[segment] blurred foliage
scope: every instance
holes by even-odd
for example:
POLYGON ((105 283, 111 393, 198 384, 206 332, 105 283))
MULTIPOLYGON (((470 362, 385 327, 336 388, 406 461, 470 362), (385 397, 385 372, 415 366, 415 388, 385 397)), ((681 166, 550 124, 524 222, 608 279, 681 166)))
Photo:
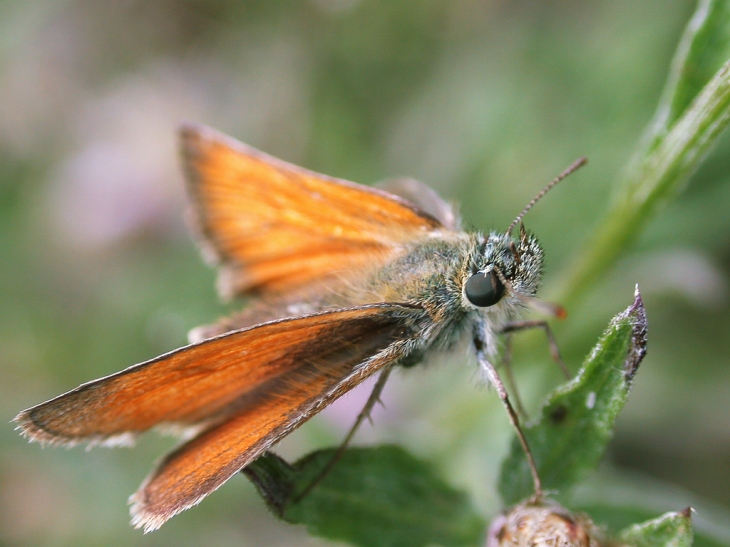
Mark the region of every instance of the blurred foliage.
MULTIPOLYGON (((591 162, 538 205, 525 220, 545 246, 548 262, 544 295, 556 294, 572 255, 605 213, 607 200, 649 122, 670 70, 671 57, 696 4, 693 0, 433 1, 374 0, 94 2, 87 0, 33 2, 0 2, 0 271, 0 409, 8 422, 18 410, 182 344, 187 330, 227 312, 214 295, 214 275, 199 258, 184 224, 185 202, 175 147, 175 129, 181 118, 206 123, 277 156, 318 171, 366 183, 401 175, 416 176, 459 204, 466 223, 481 229, 504 228, 542 185, 581 154, 591 162)), ((691 504, 698 510, 694 523, 715 533, 702 515, 725 515, 730 509, 730 404, 728 273, 730 266, 730 141, 726 136, 695 174, 681 198, 665 206, 638 235, 633 247, 555 330, 566 360, 574 369, 638 281, 651 323, 649 353, 618 426, 605 469, 595 478, 592 503, 630 492, 630 484, 675 484, 671 495, 653 497, 653 516, 691 504)), ((129 527, 125 501, 171 441, 150 434, 133 450, 45 450, 29 445, 8 426, 0 431, 0 545, 298 545, 306 541, 306 530, 274 522, 245 480, 235 480, 158 532, 144 537, 129 527)), ((360 443, 395 442, 434 462, 448 482, 468 491, 485 516, 501 509, 494 484, 512 433, 496 395, 473 388, 473 370, 457 351, 441 365, 393 379, 383 395, 388 411, 376 414, 376 427, 357 436, 360 443)), ((521 334, 516 345, 517 380, 531 412, 560 376, 547 362, 543 337, 521 334)), ((295 456, 336 442, 361 404, 355 392, 281 444, 281 453, 295 456)))
POLYGON ((615 187, 612 201, 596 232, 578 253, 564 284, 565 299, 577 300, 600 278, 635 241, 643 229, 666 204, 681 194, 690 179, 724 131, 730 121, 730 4, 725 0, 701 0, 680 41, 662 97, 658 104, 655 115, 622 180, 615 187))

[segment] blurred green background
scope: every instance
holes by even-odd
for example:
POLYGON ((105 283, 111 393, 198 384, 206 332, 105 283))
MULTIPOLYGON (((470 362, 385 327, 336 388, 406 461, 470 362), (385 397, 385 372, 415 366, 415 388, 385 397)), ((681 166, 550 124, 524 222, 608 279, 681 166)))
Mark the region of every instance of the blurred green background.
MULTIPOLYGON (((589 156, 590 164, 546 197, 525 220, 546 247, 545 297, 567 271, 577 249, 597 225, 613 188, 652 115, 680 34, 696 5, 693 0, 420 1, 372 0, 94 2, 90 0, 0 2, 0 416, 8 423, 19 410, 183 344, 188 330, 241 305, 220 305, 214 290, 214 272, 204 265, 188 235, 175 131, 181 119, 205 123, 272 154, 314 170, 368 184, 393 176, 414 175, 459 204, 468 226, 503 229, 540 188, 579 155, 589 156)), ((637 484, 657 514, 695 504, 699 516, 730 512, 730 307, 727 300, 730 265, 730 140, 724 138, 681 197, 654 220, 637 244, 555 331, 567 362, 574 371, 612 316, 630 304, 636 282, 642 288, 650 324, 649 352, 594 488, 600 494, 632 497, 637 484)), ((0 429, 0 545, 319 545, 301 529, 274 521, 245 479, 236 477, 201 504, 147 537, 129 527, 126 499, 174 440, 150 434, 133 449, 44 449, 26 443, 9 424, 0 429)), ((395 442, 436 463, 450 483, 467 490, 486 516, 500 509, 494 481, 511 432, 496 395, 478 386, 473 365, 462 351, 433 360, 442 363, 399 374, 385 390, 385 406, 357 438, 360 443, 395 442)), ((293 459, 313 448, 337 443, 367 395, 367 387, 348 396, 283 442, 279 452, 293 459)), ((539 333, 520 335, 516 341, 516 371, 523 396, 534 413, 543 394, 561 380, 539 333)))

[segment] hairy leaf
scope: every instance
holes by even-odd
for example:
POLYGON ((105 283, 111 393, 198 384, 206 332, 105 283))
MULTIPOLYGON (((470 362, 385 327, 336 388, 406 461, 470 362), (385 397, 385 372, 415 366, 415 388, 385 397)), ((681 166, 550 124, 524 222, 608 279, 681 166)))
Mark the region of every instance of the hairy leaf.
POLYGON ((683 512, 668 513, 656 519, 629 527, 620 534, 620 539, 633 547, 691 547, 693 543, 693 535, 691 519, 691 509, 687 508, 683 512))
MULTIPOLYGON (((576 378, 555 390, 548 398, 536 423, 525 427, 525 434, 534 456, 544 489, 562 491, 570 487, 589 470, 597 465, 612 434, 614 421, 626 402, 633 378, 646 351, 647 324, 642 301, 637 289, 634 303, 625 311, 614 318, 576 378)), ((532 494, 533 484, 522 448, 515 437, 510 453, 503 463, 498 490, 506 504, 513 504, 532 494)))
POLYGON ((431 465, 394 446, 349 449, 315 488, 300 500, 296 496, 305 490, 332 458, 337 449, 330 449, 314 452, 292 465, 272 454, 267 454, 245 469, 244 473, 252 480, 272 511, 289 523, 306 525, 310 532, 316 535, 365 547, 417 547, 429 545, 458 546, 479 545, 485 532, 486 523, 474 509, 465 494, 452 488, 438 477, 431 465))

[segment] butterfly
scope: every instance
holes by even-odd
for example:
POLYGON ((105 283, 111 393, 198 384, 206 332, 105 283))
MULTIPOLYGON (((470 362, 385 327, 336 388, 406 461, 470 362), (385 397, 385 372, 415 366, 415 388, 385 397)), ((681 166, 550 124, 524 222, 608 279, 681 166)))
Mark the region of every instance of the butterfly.
POLYGON ((513 328, 520 311, 535 298, 543 268, 544 254, 538 240, 521 225, 522 216, 552 186, 586 161, 578 160, 533 200, 505 232, 464 232, 455 211, 430 188, 409 178, 398 181, 385 191, 311 172, 274 158, 204 126, 187 124, 179 131, 194 224, 205 257, 219 267, 218 288, 223 297, 249 296, 250 306, 231 317, 190 332, 191 344, 87 384, 19 413, 15 419, 22 434, 33 441, 54 445, 132 445, 139 434, 157 427, 182 435, 184 441, 160 462, 130 499, 132 524, 151 532, 175 515, 197 503, 318 412, 369 377, 382 374, 371 401, 376 399, 390 369, 418 364, 429 352, 447 350, 465 336, 471 338, 478 364, 503 399, 530 461, 536 488, 540 492, 539 478, 506 391, 493 365, 499 333, 513 328), (519 235, 511 235, 519 222, 519 235))

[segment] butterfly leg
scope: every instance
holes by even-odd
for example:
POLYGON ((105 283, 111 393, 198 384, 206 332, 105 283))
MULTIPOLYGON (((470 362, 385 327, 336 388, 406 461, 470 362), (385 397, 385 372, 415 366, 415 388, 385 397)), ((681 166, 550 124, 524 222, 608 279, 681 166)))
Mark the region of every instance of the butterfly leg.
POLYGON ((380 397, 393 367, 389 365, 381 372, 365 405, 345 438, 329 462, 322 470, 302 492, 295 497, 294 501, 298 502, 309 494, 317 484, 319 484, 333 468, 342 456, 360 426, 366 419, 370 420, 371 413, 376 403, 381 402, 380 397))
POLYGON ((513 395, 514 400, 514 404, 518 413, 523 419, 527 419, 527 414, 518 390, 514 375, 514 371, 511 365, 512 361, 512 337, 510 333, 505 333, 504 344, 504 349, 501 360, 501 368, 504 370, 506 383, 513 395))
POLYGON ((566 377, 566 379, 570 379, 571 375, 562 359, 559 348, 551 328, 546 321, 537 320, 531 321, 523 321, 511 322, 504 325, 500 331, 501 334, 507 334, 518 331, 536 328, 542 329, 546 334, 548 341, 552 358, 558 365, 566 377))
POLYGON ((485 373, 489 381, 495 388, 507 411, 510 421, 515 429, 520 443, 525 453, 533 480, 535 492, 534 500, 538 500, 542 498, 543 494, 541 482, 533 455, 530 449, 521 427, 519 417, 510 401, 508 393, 495 367, 489 360, 486 353, 486 343, 480 332, 477 332, 474 337, 474 342, 478 363, 480 367, 485 373))

